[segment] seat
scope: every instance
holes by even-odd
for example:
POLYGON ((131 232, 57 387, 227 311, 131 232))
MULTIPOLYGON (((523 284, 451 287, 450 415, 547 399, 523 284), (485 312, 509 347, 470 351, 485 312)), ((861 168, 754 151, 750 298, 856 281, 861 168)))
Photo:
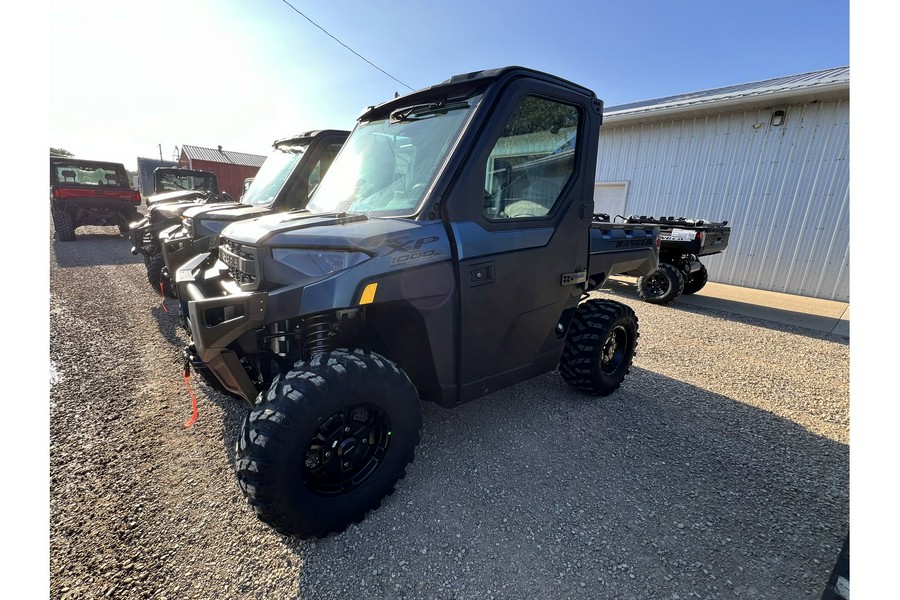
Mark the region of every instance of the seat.
POLYGON ((513 200, 506 206, 501 214, 511 218, 522 217, 530 217, 545 216, 549 213, 548 208, 536 202, 529 200, 513 200))

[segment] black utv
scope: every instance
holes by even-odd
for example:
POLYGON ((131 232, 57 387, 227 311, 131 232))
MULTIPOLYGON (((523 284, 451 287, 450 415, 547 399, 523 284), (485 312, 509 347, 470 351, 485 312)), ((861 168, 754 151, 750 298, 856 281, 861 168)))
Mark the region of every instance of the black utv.
POLYGON ((163 266, 156 287, 171 297, 177 296, 171 275, 187 260, 199 254, 208 252, 210 240, 216 236, 229 224, 239 220, 256 218, 265 214, 304 208, 309 200, 309 196, 329 167, 349 134, 347 130, 316 130, 274 141, 272 153, 268 156, 243 195, 239 204, 228 206, 196 206, 184 211, 180 222, 163 232, 161 259, 163 266))
POLYGON ((404 474, 419 441, 423 399, 451 408, 556 368, 570 386, 589 395, 605 396, 618 388, 629 371, 638 339, 638 319, 628 305, 586 297, 613 273, 647 274, 657 267, 658 226, 593 221, 593 189, 603 103, 590 90, 560 78, 519 66, 465 74, 366 110, 306 209, 230 224, 215 241, 217 252, 190 260, 177 271, 178 296, 184 300, 194 345, 186 349, 188 361, 208 367, 226 389, 241 395, 252 405, 238 438, 235 464, 239 486, 260 518, 284 534, 308 537, 339 531, 377 507, 404 474))
POLYGON ((235 202, 227 192, 219 192, 216 174, 206 171, 174 167, 160 167, 154 170, 154 194, 147 198, 148 209, 145 217, 130 224, 128 235, 132 242, 131 254, 135 255, 140 254, 144 260, 150 285, 158 293, 163 294, 164 290, 160 283, 161 272, 164 265, 160 244, 160 232, 180 222, 180 217, 188 208, 214 203, 235 202))

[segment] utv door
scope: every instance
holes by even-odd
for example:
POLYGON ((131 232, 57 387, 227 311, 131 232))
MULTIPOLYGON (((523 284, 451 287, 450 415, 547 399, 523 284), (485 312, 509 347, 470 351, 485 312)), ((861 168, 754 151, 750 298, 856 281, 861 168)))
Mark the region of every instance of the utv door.
POLYGON ((513 80, 485 124, 460 180, 444 206, 457 252, 460 302, 457 343, 461 403, 555 368, 563 348, 565 326, 558 327, 565 311, 577 305, 584 285, 580 274, 587 269, 590 221, 592 217, 592 191, 600 121, 597 106, 582 94, 545 82, 530 80, 513 80))

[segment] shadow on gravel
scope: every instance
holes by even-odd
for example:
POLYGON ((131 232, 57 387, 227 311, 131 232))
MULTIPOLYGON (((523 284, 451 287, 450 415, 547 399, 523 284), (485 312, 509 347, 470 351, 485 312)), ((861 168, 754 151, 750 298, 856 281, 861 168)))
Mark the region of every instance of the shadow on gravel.
MULTIPOLYGON (((64 268, 107 265, 123 265, 135 263, 143 265, 142 257, 131 255, 131 242, 118 234, 116 228, 107 228, 111 233, 82 233, 80 229, 76 231, 76 240, 72 242, 61 242, 55 239, 51 243, 52 258, 55 258, 57 266, 64 268)), ((91 228, 95 231, 100 228, 91 228)))
MULTIPOLYGON (((340 534, 312 542, 281 538, 302 560, 299 597, 448 598, 673 598, 678 597, 819 599, 848 528, 849 447, 813 434, 795 423, 730 398, 641 369, 634 369, 625 386, 607 398, 593 399, 574 392, 553 372, 452 410, 425 404, 423 437, 415 460, 393 495, 363 521, 340 534)), ((244 403, 211 393, 228 408, 222 442, 231 461, 244 403)))
POLYGON ((157 324, 161 336, 167 341, 180 349, 185 346, 189 338, 189 334, 181 328, 180 304, 177 300, 168 298, 164 301, 160 295, 155 294, 148 283, 145 287, 148 295, 155 303, 151 309, 151 313, 157 324))
MULTIPOLYGON (((814 329, 809 327, 829 328, 833 325, 834 319, 822 316, 800 314, 790 311, 772 308, 767 309, 776 321, 744 315, 742 308, 748 304, 722 299, 717 301, 723 308, 719 310, 687 304, 677 299, 663 307, 690 313, 708 315, 721 315, 729 320, 740 322, 773 330, 802 335, 814 339, 825 340, 849 346, 849 339, 814 329), (807 322, 810 327, 795 326, 787 324, 793 322, 807 322)), ((626 282, 609 279, 604 285, 602 291, 621 298, 624 302, 632 304, 643 303, 637 293, 635 285, 626 282)))

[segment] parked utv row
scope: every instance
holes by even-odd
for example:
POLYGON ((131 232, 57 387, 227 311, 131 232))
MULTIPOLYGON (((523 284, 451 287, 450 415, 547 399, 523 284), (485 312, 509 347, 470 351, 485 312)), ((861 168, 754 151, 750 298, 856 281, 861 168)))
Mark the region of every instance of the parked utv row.
POLYGON ((186 207, 181 213, 179 222, 170 224, 161 233, 160 271, 149 283, 169 297, 175 297, 175 288, 172 274, 190 258, 202 253, 216 252, 215 245, 211 248, 210 241, 221 233, 226 226, 237 221, 256 218, 268 213, 304 209, 309 201, 309 196, 329 167, 349 134, 346 130, 323 130, 304 133, 273 142, 273 151, 266 159, 245 192, 239 204, 225 205, 195 205, 186 207))
POLYGON ((640 333, 634 310, 620 302, 587 298, 614 273, 647 277, 659 267, 659 222, 606 222, 593 216, 593 188, 603 104, 592 91, 555 76, 518 66, 463 74, 365 110, 352 132, 326 130, 279 140, 238 204, 210 203, 208 197, 179 200, 177 219, 149 219, 133 228, 134 253, 163 257, 158 281, 150 285, 179 299, 182 322, 192 339, 184 350, 186 374, 195 370, 220 389, 249 402, 234 455, 238 484, 258 517, 283 534, 307 538, 340 531, 378 506, 404 475, 419 443, 423 400, 453 408, 556 368, 570 387, 592 396, 606 396, 620 387, 630 369, 640 333))

